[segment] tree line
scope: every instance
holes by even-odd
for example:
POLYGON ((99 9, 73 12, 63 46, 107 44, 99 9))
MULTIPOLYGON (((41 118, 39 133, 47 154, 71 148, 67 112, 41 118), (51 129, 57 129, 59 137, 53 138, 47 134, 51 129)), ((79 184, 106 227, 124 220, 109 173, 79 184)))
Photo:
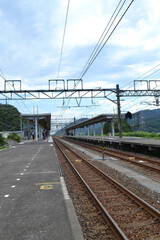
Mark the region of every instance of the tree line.
POLYGON ((3 131, 19 131, 20 129, 20 113, 14 106, 6 104, 0 104, 0 129, 1 133, 3 131))

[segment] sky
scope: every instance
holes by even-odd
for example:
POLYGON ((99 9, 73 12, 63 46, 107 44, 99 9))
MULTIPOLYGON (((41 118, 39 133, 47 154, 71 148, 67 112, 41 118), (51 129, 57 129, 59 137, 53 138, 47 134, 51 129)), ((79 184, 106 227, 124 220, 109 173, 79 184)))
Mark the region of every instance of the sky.
MULTIPOLYGON (((0 90, 4 90, 4 79, 9 80, 13 79, 22 81, 22 90, 33 89, 48 89, 48 79, 79 79, 83 69, 114 11, 120 0, 70 0, 66 27, 64 36, 64 29, 68 3, 69 0, 0 0, 0 50, 1 54, 0 61, 0 68, 2 77, 0 77, 0 90), (62 55, 61 55, 63 35, 64 39, 62 55), (59 64, 60 62, 60 68, 58 72, 59 64)), ((139 1, 135 0, 130 7, 118 25, 93 63, 83 77, 83 84, 85 88, 115 88, 118 83, 121 89, 126 89, 133 88, 135 79, 145 79, 144 72, 150 74, 156 72, 146 79, 159 79, 160 36, 159 32, 160 20, 159 8, 160 4, 159 0, 143 0, 139 1), (153 67, 155 71, 150 71, 153 67)), ((110 113, 112 114, 117 112, 117 105, 105 99, 95 99, 94 101, 82 99, 81 108, 72 107, 76 105, 76 100, 65 101, 66 105, 60 100, 40 100, 8 101, 8 103, 14 106, 22 113, 49 113, 66 118, 80 118, 84 116, 95 115, 110 113)), ((130 111, 135 112, 143 109, 154 108, 154 98, 146 98, 126 98, 122 100, 121 105, 122 112, 130 111)), ((132 0, 126 0, 120 17, 131 1, 132 0)), ((136 87, 141 88, 145 87, 143 82, 136 87)), ((116 100, 116 96, 111 96, 112 100, 116 100)), ((11 85, 7 87, 11 90, 11 85)))

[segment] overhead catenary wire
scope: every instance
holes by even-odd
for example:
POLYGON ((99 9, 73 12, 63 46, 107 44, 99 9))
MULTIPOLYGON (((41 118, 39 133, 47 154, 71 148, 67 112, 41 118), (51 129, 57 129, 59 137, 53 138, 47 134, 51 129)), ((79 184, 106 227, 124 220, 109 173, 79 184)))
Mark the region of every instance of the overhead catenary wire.
POLYGON ((1 72, 0 76, 5 80, 6 80, 2 70, 0 67, 0 72, 1 72))
MULTIPOLYGON (((145 75, 152 70, 153 70, 159 66, 160 64, 158 65, 152 69, 143 74, 134 80, 137 80, 144 76, 145 75)), ((154 73, 152 73, 144 77, 143 79, 147 79, 148 77, 153 75, 153 74, 159 71, 160 70, 156 70, 155 72, 154 70, 154 73)), ((78 78, 83 78, 81 76, 78 78)), ((89 63, 89 59, 88 62, 86 63, 89 63)), ((93 54, 92 52, 92 54, 91 57, 93 54)), ((131 3, 132 3, 132 2, 131 1, 131 3)), ((86 66, 86 65, 85 64, 85 66, 86 66)), ((89 65, 89 67, 90 67, 90 66, 89 65)))
POLYGON ((65 21, 63 34, 61 48, 59 60, 58 68, 57 79, 59 79, 60 69, 61 67, 62 57, 64 45, 65 36, 67 24, 69 10, 70 2, 70 0, 68 0, 68 3, 67 8, 65 21))
MULTIPOLYGON (((63 34, 61 47, 59 61, 57 75, 57 79, 59 79, 60 72, 62 59, 64 44, 65 37, 67 25, 69 10, 70 4, 70 0, 68 0, 67 8, 65 20, 64 29, 63 34)), ((63 115, 65 110, 61 113, 63 115)))
MULTIPOLYGON (((136 101, 139 101, 140 98, 142 98, 142 96, 140 96, 124 104, 122 107, 123 109, 124 107, 127 108, 125 107, 131 104, 136 101)), ((144 97, 144 101, 145 101, 151 98, 151 97, 144 97)), ((156 88, 160 87, 160 85, 157 86, 152 89, 155 90, 156 90, 156 88)), ((131 105, 130 108, 133 106, 135 106, 135 102, 134 105, 131 105)), ((154 97, 152 97, 152 98, 153 98, 154 97)), ((138 103, 137 102, 137 104, 138 104, 138 103)))
MULTIPOLYGON (((124 5, 126 1, 127 0, 124 0, 121 6, 120 5, 122 1, 123 0, 120 0, 111 17, 99 39, 91 54, 84 67, 79 77, 79 79, 81 79, 87 71, 91 65, 91 61, 93 57, 94 58, 97 53, 97 56, 95 57, 97 57, 99 53, 98 52, 99 48, 100 50, 101 51, 104 46, 104 44, 102 48, 101 49, 101 44, 102 44, 106 36, 113 24, 121 10, 124 5), (117 9, 119 8, 119 10, 117 9), (113 22, 112 20, 113 18, 113 22), (110 24, 111 22, 111 26, 110 24), (85 69, 86 67, 86 71, 85 69), (118 13, 117 11, 118 10, 118 13)), ((89 112, 90 112, 97 108, 97 106, 95 107, 91 110, 89 112)), ((110 93, 106 96, 108 96, 113 93, 110 93)), ((106 102, 108 100, 107 98, 106 102)), ((86 112, 88 113, 88 111, 86 112)))
MULTIPOLYGON (((160 64, 157 65, 141 75, 134 80, 137 80, 141 78, 142 81, 146 79, 154 74, 159 71, 160 71, 160 69, 155 69, 160 66, 160 64), (154 72, 150 73, 151 71, 155 70, 154 72), (146 75, 147 74, 149 75, 146 75)), ((138 98, 134 99, 127 103, 122 106, 123 107, 124 107, 138 100, 140 100, 138 99, 142 97, 136 97, 138 98)), ((151 97, 148 97, 143 100, 146 100, 150 98, 151 97)), ((155 81, 158 79, 154 79, 155 81)), ((154 90, 156 88, 155 86, 154 90)))
MULTIPOLYGON (((139 76, 135 79, 134 80, 142 80, 146 79, 150 76, 154 74, 156 72, 160 71, 160 69, 157 70, 150 74, 146 76, 145 75, 149 73, 153 70, 160 66, 160 64, 157 65, 149 70, 148 70, 144 73, 139 76), (143 77, 145 78, 142 78, 143 77)), ((128 83, 122 86, 122 88, 126 87, 128 84, 133 83, 133 80, 131 81, 128 83)), ((131 88, 132 87, 128 87, 127 89, 131 88)))
MULTIPOLYGON (((157 65, 146 72, 138 77, 139 78, 134 79, 136 80, 140 79, 142 77, 153 70, 160 66, 160 64, 157 65)), ((151 74, 150 74, 145 77, 146 78, 151 75, 160 70, 159 68, 158 70, 157 70, 151 74)), ((143 79, 144 79, 144 78, 143 78, 143 79)))
MULTIPOLYGON (((7 81, 6 77, 5 76, 1 68, 0 68, 1 73, 0 76, 6 81, 7 81)), ((24 105, 28 112, 31 113, 31 112, 23 101, 22 99, 20 99, 23 105, 24 105)), ((11 85, 11 83, 7 82, 10 89, 11 89, 10 86, 15 90, 15 87, 11 85), (10 86, 9 85, 10 85, 10 86)), ((18 103, 20 108, 21 108, 20 104, 19 104, 19 101, 18 103)))
MULTIPOLYGON (((143 80, 149 77, 150 76, 151 76, 160 70, 160 69, 157 70, 156 68, 160 66, 160 64, 157 65, 149 70, 148 70, 144 73, 137 77, 135 80, 137 80, 141 78, 141 80, 143 80), (150 73, 151 71, 155 70, 154 72, 150 73), (146 75, 147 74, 149 75, 146 75), (143 77, 145 78, 142 78, 143 77)), ((126 107, 130 105, 130 109, 131 107, 136 105, 137 107, 138 103, 135 103, 137 100, 138 102, 141 97, 137 97, 133 99, 128 102, 123 104, 121 107, 123 110, 123 112, 125 108, 126 110, 126 107), (133 104, 133 103, 134 102, 134 105, 131 104, 133 104)), ((97 107, 96 105, 93 109, 88 111, 88 109, 85 113, 87 114, 96 109, 97 107)), ((148 97, 143 100, 147 100, 151 97, 148 97)), ((125 84, 123 87, 123 88, 128 85, 129 84, 125 84)), ((158 85, 158 86, 153 89, 155 89, 159 87, 160 85, 158 85)), ((113 93, 110 93, 106 96, 108 96, 113 93)), ((128 83, 131 83, 132 82, 133 84, 133 80, 128 83)), ((103 103, 99 105, 105 104, 103 103)), ((156 79, 155 80, 156 82, 156 79)), ((133 88, 133 85, 132 86, 133 88)))
MULTIPOLYGON (((20 100, 29 113, 33 114, 31 113, 33 112, 31 112, 21 98, 20 100)), ((11 87, 15 90, 15 87, 13 86, 9 83, 7 84, 12 86, 11 87)), ((18 103, 18 104, 21 109, 20 103, 19 105, 19 101, 18 103)), ((9 86, 9 88, 10 88, 10 87, 9 86)))
POLYGON ((84 77, 83 76, 83 73, 85 69, 90 63, 93 56, 94 58, 94 56, 97 52, 106 36, 113 24, 116 19, 116 18, 118 15, 123 6, 126 1, 127 0, 124 0, 119 10, 118 9, 121 3, 123 1, 121 0, 120 0, 110 19, 105 28, 98 41, 87 61, 79 77, 80 78, 84 77), (116 12, 118 10, 118 11, 117 15, 116 12), (114 16, 116 13, 116 16, 115 17, 114 16), (113 17, 115 18, 113 19, 113 18, 113 17), (113 20, 112 22, 112 18, 113 20), (111 26, 110 24, 111 22, 111 26))
MULTIPOLYGON (((111 36, 122 19, 129 8, 133 2, 135 0, 132 0, 122 15, 118 22, 113 29, 109 35, 109 36, 105 41, 105 38, 110 29, 115 21, 118 15, 122 9, 126 1, 127 0, 124 0, 122 3, 122 0, 120 0, 112 15, 103 32, 93 51, 88 60, 78 79, 82 79, 82 78, 88 70, 103 48, 104 46, 111 36), (113 18, 113 22, 112 20, 113 18)), ((79 82, 78 80, 74 87, 76 89, 77 86, 79 82)), ((67 103, 67 107, 68 106, 70 99, 69 99, 67 103)), ((64 111, 63 112, 64 114, 64 111)))
MULTIPOLYGON (((127 90, 123 88, 126 87, 128 84, 133 83, 134 80, 142 80, 146 79, 150 76, 151 76, 160 70, 160 69, 155 69, 160 66, 160 64, 159 64, 155 66, 149 70, 148 70, 144 73, 139 76, 135 79, 126 84, 122 87, 124 91, 125 90, 127 90), (155 70, 154 72, 150 73, 151 71, 155 70), (149 75, 146 75, 147 74, 149 75)), ((134 103, 133 107, 134 105, 135 107, 135 102, 139 100, 139 98, 140 98, 142 97, 139 97, 135 98, 126 103, 121 106, 121 108, 124 108, 122 109, 127 108, 125 107, 131 104, 134 102, 134 103)), ((133 85, 127 88, 128 91, 128 89, 133 87, 133 85)), ((143 100, 147 100, 151 97, 148 97, 143 100)), ((131 109, 132 105, 130 106, 130 107, 131 109)), ((155 81, 157 80, 156 78, 155 81)), ((138 103, 137 104, 138 106, 138 103)))
MULTIPOLYGON (((107 38, 107 40, 106 38, 104 42, 103 45, 101 41, 101 44, 95 52, 96 53, 90 55, 93 55, 90 60, 90 57, 87 65, 85 65, 85 66, 81 73, 79 78, 82 79, 83 77, 89 69, 99 54, 102 50, 105 45, 112 35, 119 24, 127 12, 130 7, 134 1, 135 0, 132 0, 125 10, 116 24, 111 32, 107 38)), ((123 2, 111 25, 109 28, 109 31, 114 22, 121 10, 123 6, 126 1, 126 0, 124 1, 123 2)), ((108 31, 107 32, 108 34, 108 31)))
MULTIPOLYGON (((159 71, 160 69, 157 70, 156 68, 160 66, 160 64, 157 65, 149 70, 148 70, 144 73, 137 77, 135 80, 137 80, 141 78, 141 80, 145 79, 150 76, 159 71), (150 73, 151 71, 155 70, 154 72, 150 73), (147 76, 145 75, 148 74, 147 76), (143 77, 145 78, 142 78, 143 77)), ((121 108, 125 109, 129 104, 131 109, 132 106, 131 104, 134 102, 134 106, 135 106, 135 102, 139 100, 139 98, 140 98, 142 97, 138 97, 136 98, 135 98, 128 102, 123 104, 121 107, 121 108)), ((93 107, 95 108, 89 111, 86 112, 88 113, 97 108, 98 107, 93 107)), ((123 88, 128 85, 129 84, 125 84, 123 87, 123 88)), ((146 98, 144 99, 147 100, 150 98, 148 97, 146 98)), ((107 96, 108 96, 113 93, 109 93, 107 96)), ((133 84, 133 80, 128 83, 131 83, 132 82, 133 84)), ((156 88, 155 86, 154 90, 156 88)), ((138 104, 137 102, 136 106, 138 104)), ((159 87, 158 85, 157 87, 159 87)))

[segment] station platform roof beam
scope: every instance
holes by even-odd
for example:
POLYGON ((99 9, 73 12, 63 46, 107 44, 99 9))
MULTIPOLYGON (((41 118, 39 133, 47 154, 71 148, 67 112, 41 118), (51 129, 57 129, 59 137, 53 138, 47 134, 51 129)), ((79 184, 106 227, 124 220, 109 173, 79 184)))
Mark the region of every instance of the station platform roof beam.
MULTIPOLYGON (((94 125, 98 123, 101 123, 109 121, 113 122, 114 120, 118 118, 118 115, 114 114, 103 114, 99 115, 93 118, 89 119, 77 124, 71 125, 73 126, 67 127, 65 129, 67 135, 69 132, 69 131, 82 128, 87 127, 89 128, 89 126, 94 125)), ((115 130, 113 129, 112 130, 112 135, 114 135, 113 131, 115 130)), ((113 128, 113 124, 112 123, 112 128, 113 128)), ((102 134, 102 131, 101 132, 102 134)))

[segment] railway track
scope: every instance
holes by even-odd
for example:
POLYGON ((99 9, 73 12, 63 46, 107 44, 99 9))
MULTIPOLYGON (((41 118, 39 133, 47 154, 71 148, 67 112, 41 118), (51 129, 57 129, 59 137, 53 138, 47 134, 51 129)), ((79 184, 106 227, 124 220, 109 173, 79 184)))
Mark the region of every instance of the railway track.
MULTIPOLYGON (((105 174, 91 163, 91 161, 88 161, 83 157, 76 152, 73 148, 61 141, 56 138, 53 138, 56 144, 67 160, 70 165, 81 181, 86 188, 93 200, 96 204, 96 208, 101 212, 105 221, 104 225, 109 224, 116 237, 112 238, 111 239, 143 239, 149 240, 154 239, 160 239, 160 212, 121 185, 113 179, 105 174)), ((110 239, 106 237, 105 239, 110 239)))
MULTIPOLYGON (((151 158, 140 156, 132 154, 131 154, 124 152, 118 150, 118 151, 113 149, 105 148, 104 151, 105 156, 108 156, 116 158, 121 160, 132 164, 142 168, 145 169, 147 169, 153 172, 160 174, 160 161, 151 159, 151 158)), ((67 138, 66 140, 73 143, 77 143, 79 145, 89 149, 97 152, 102 153, 102 150, 100 146, 96 146, 91 144, 86 143, 82 143, 82 142, 76 140, 72 140, 67 138)))

